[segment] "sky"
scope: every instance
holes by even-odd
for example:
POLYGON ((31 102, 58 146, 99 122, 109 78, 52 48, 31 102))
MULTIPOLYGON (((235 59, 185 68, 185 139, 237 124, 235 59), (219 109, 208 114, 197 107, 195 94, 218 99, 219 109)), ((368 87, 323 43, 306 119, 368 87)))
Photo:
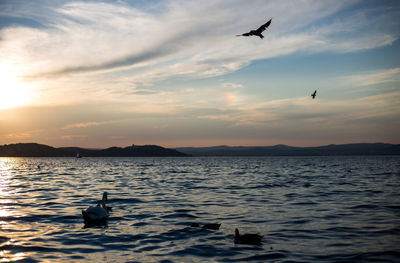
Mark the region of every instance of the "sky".
POLYGON ((57 147, 76 146, 95 148, 151 144, 167 147, 230 145, 235 146, 266 146, 280 144, 304 146, 369 142, 400 143, 400 2, 385 0, 248 0, 182 0, 130 1, 0 0, 0 145, 22 142, 36 142, 57 147), (269 20, 273 21, 264 34, 265 38, 236 36, 257 28, 269 20), (314 100, 310 96, 315 90, 317 94, 314 100))

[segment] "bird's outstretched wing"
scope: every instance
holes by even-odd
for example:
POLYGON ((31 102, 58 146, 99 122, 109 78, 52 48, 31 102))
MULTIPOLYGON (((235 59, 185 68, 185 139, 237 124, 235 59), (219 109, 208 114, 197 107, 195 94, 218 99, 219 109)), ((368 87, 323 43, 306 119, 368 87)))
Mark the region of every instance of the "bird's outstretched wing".
POLYGON ((238 36, 251 36, 251 34, 249 31, 248 33, 241 34, 239 35, 235 35, 238 36))
POLYGON ((269 21, 261 26, 256 30, 258 33, 262 33, 266 28, 268 28, 271 23, 272 19, 269 20, 269 21))

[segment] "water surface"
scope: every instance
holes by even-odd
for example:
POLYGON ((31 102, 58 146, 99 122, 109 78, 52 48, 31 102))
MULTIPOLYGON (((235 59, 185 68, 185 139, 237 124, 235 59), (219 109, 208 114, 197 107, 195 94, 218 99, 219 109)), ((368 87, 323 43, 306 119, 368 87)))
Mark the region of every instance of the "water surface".
POLYGON ((35 262, 268 262, 400 262, 400 157, 374 156, 370 157, 266 157, 188 158, 0 158, 0 259, 4 261, 35 262), (100 200, 104 190, 109 193, 109 205, 113 207, 107 227, 84 228, 81 211, 100 200), (235 227, 244 233, 258 233, 264 236, 261 246, 233 244, 233 235, 235 227), (222 224, 220 230, 208 230, 189 227, 193 221, 201 224, 218 222, 222 224))

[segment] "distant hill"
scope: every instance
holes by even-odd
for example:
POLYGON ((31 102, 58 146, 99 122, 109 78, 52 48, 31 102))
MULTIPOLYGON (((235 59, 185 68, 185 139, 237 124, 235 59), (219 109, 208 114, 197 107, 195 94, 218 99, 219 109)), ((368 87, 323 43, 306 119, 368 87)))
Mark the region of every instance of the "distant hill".
POLYGON ((265 146, 225 146, 203 147, 187 147, 175 148, 180 152, 194 156, 328 156, 333 155, 337 156, 342 155, 400 155, 400 145, 396 144, 374 143, 359 143, 355 144, 330 145, 314 147, 294 147, 285 145, 265 146))
POLYGON ((169 149, 154 145, 150 145, 138 146, 134 145, 124 148, 116 147, 112 147, 105 149, 88 149, 77 147, 69 147, 55 148, 50 146, 34 143, 19 143, 0 146, 0 157, 75 157, 78 153, 84 157, 184 157, 189 155, 180 152, 174 149, 169 149))
POLYGON ((225 146, 203 147, 185 147, 170 149, 154 145, 146 145, 140 146, 134 145, 122 148, 120 147, 112 147, 104 149, 89 149, 77 147, 65 147, 57 148, 45 145, 34 143, 19 143, 15 144, 4 145, 0 146, 0 157, 75 157, 78 153, 84 157, 174 157, 197 156, 318 156, 361 155, 400 155, 400 144, 370 143, 366 143, 331 145, 312 147, 294 147, 285 145, 265 146, 225 146))

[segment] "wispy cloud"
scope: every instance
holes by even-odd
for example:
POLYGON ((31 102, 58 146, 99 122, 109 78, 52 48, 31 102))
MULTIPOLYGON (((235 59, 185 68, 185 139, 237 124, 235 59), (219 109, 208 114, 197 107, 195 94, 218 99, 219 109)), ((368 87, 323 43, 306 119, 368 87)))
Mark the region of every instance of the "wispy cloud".
POLYGON ((65 140, 69 140, 67 141, 74 140, 83 140, 88 138, 88 136, 86 135, 62 135, 61 137, 60 135, 60 139, 65 140))
MULTIPOLYGON (((325 2, 310 0, 306 1, 300 6, 292 1, 253 1, 249 3, 241 1, 215 1, 205 2, 192 1, 168 1, 162 11, 153 13, 124 4, 71 2, 59 7, 49 14, 53 19, 48 28, 13 27, 2 30, 1 35, 3 40, 0 48, 7 52, 13 50, 17 59, 31 66, 23 74, 43 78, 76 74, 82 74, 140 67, 139 72, 129 72, 132 81, 142 81, 153 77, 157 80, 176 75, 185 75, 197 77, 215 76, 234 71, 246 65, 253 60, 284 55, 299 51, 316 52, 322 51, 345 52, 366 49, 389 44, 398 38, 398 32, 385 31, 380 35, 376 27, 370 27, 371 19, 362 19, 358 22, 350 15, 340 20, 318 22, 345 8, 350 7, 358 1, 341 1, 325 2), (273 22, 265 40, 237 38, 233 35, 255 27, 269 17, 273 17, 273 22), (361 28, 366 33, 360 34, 361 28)), ((379 20, 373 18, 375 24, 382 24, 390 18, 379 20)), ((367 10, 369 15, 374 15, 373 10, 367 10)))
POLYGON ((241 85, 243 84, 235 83, 226 82, 221 85, 225 88, 232 89, 241 89, 245 86, 241 85))
POLYGON ((355 86, 368 86, 380 84, 385 83, 389 83, 400 82, 400 68, 393 68, 391 69, 379 70, 371 71, 361 74, 347 76, 342 79, 344 83, 348 85, 355 86))
POLYGON ((62 129, 68 129, 81 128, 85 128, 91 126, 97 126, 105 124, 109 124, 110 122, 111 121, 101 122, 95 122, 91 121, 93 122, 85 122, 69 124, 63 127, 62 129))
POLYGON ((199 114, 198 118, 202 119, 219 120, 229 122, 231 126, 254 127, 270 127, 275 126, 291 128, 310 125, 312 126, 318 123, 332 124, 339 125, 350 124, 355 121, 363 119, 367 119, 372 123, 382 118, 386 119, 390 118, 394 120, 400 116, 400 107, 396 102, 400 97, 400 91, 383 94, 344 100, 333 100, 329 101, 321 99, 313 101, 309 98, 299 97, 287 99, 281 99, 247 105, 239 107, 234 110, 216 111, 211 111, 207 114, 199 114))
POLYGON ((12 140, 16 139, 18 140, 30 138, 32 137, 32 134, 29 132, 17 132, 19 133, 14 133, 4 134, 0 136, 7 140, 12 140))
MULTIPOLYGON (((151 112, 132 106, 122 117, 119 110, 111 111, 100 106, 89 105, 72 105, 68 108, 38 108, 28 108, 21 114, 31 114, 31 121, 15 132, 7 132, 7 128, 3 127, 0 139, 3 143, 35 141, 57 146, 76 145, 88 147, 108 147, 112 145, 126 146, 132 144, 158 143, 165 146, 190 145, 201 142, 209 145, 210 143, 247 144, 253 139, 255 144, 265 144, 269 142, 280 142, 290 144, 299 144, 303 139, 305 144, 319 144, 329 142, 369 141, 388 136, 398 139, 400 108, 398 102, 400 98, 400 91, 382 94, 366 96, 353 99, 339 100, 327 100, 320 97, 313 101, 310 97, 298 97, 240 104, 233 107, 224 104, 223 99, 213 107, 201 103, 192 105, 171 103, 171 105, 155 107, 151 112), (55 122, 66 112, 80 117, 82 121, 69 124, 65 118, 59 123, 55 122), (34 123, 39 123, 43 130, 35 133, 29 131, 34 123), (87 119, 95 119, 101 116, 113 121, 83 121, 87 119), (87 110, 84 116, 80 116, 79 111, 84 106, 87 110), (96 124, 104 123, 100 130, 96 124), (48 118, 42 119, 45 113, 48 118)), ((2 124, 16 128, 22 124, 15 123, 11 126, 13 119, 11 115, 12 120, 2 120, 2 124)))
MULTIPOLYGON (((0 141, 13 142, 11 143, 23 142, 23 141, 27 142, 31 142, 32 140, 33 139, 41 133, 44 131, 42 130, 23 130, 19 131, 14 131, 7 133, 0 133, 0 141)), ((0 132, 5 131, 2 129, 0 129, 0 132)))

